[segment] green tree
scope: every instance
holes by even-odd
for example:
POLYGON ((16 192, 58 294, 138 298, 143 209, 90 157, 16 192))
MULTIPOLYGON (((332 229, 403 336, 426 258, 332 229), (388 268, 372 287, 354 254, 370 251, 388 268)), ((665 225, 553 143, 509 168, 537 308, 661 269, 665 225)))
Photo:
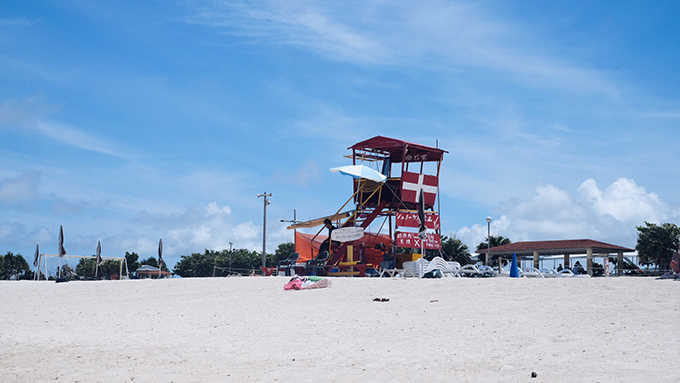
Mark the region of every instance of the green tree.
MULTIPOLYGON (((99 271, 98 275, 102 277, 107 279, 118 278, 120 271, 121 261, 117 260, 109 260, 102 261, 102 263, 99 267, 99 271)), ((124 273, 124 268, 123 271, 124 273)))
MULTIPOLYGON (((81 258, 76 266, 75 271, 77 275, 83 277, 90 278, 95 276, 96 259, 89 259, 81 258)), ((100 271, 97 276, 103 276, 100 271)))
POLYGON ((278 265, 278 262, 287 258, 291 254, 295 251, 295 244, 291 242, 287 242, 285 243, 279 244, 271 259, 267 259, 268 266, 272 267, 278 265))
POLYGON ((213 273, 214 266, 225 267, 227 266, 223 266, 224 261, 219 259, 220 257, 220 253, 215 251, 206 249, 204 253, 192 253, 190 256, 182 255, 180 261, 176 263, 173 269, 174 273, 182 277, 210 277, 213 273))
MULTIPOLYGON (((250 251, 247 249, 232 250, 232 271, 234 269, 243 273, 249 273, 254 270, 258 270, 262 263, 262 252, 250 251)), ((217 266, 228 267, 228 260, 229 250, 221 252, 225 255, 224 263, 217 266)))
POLYGON ((31 273, 30 268, 28 264, 21 254, 14 255, 10 250, 4 256, 0 256, 0 279, 6 280, 16 276, 16 279, 21 279, 27 275, 31 273))
POLYGON ((492 248, 495 247, 500 246, 512 243, 511 240, 502 236, 489 236, 491 237, 486 237, 484 242, 482 242, 477 246, 477 250, 482 250, 487 249, 489 241, 492 248))
POLYGON ((126 252, 125 254, 125 258, 128 268, 129 272, 131 273, 135 272, 140 265, 138 261, 139 257, 137 253, 133 252, 132 253, 126 252))
MULTIPOLYGON (((228 268, 231 260, 231 266, 232 272, 239 272, 243 274, 247 274, 259 268, 262 262, 261 253, 244 249, 224 250, 220 252, 206 249, 203 253, 193 253, 190 255, 182 255, 180 261, 175 264, 173 271, 176 274, 183 277, 208 277, 213 275, 213 271, 215 266, 225 269, 228 268)), ((268 260, 273 259, 273 255, 268 254, 268 260)), ((220 271, 216 275, 224 275, 224 271, 220 271)))
POLYGON ((638 234, 637 244, 635 248, 638 252, 640 263, 644 265, 648 265, 655 264, 661 267, 667 267, 670 263, 673 252, 677 249, 680 241, 680 228, 672 223, 665 223, 661 225, 651 223, 644 221, 645 225, 636 227, 638 234))
POLYGON ((454 261, 460 263, 461 265, 472 264, 471 255, 468 246, 459 239, 455 237, 451 238, 444 236, 442 238, 442 250, 444 257, 445 261, 454 261))

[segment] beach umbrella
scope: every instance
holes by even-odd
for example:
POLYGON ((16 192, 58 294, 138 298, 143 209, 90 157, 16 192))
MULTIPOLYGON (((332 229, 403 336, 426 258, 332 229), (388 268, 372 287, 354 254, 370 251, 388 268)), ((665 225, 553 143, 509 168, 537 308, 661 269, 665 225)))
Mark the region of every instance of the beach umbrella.
POLYGON ((34 263, 33 261, 34 266, 38 267, 39 253, 39 244, 37 244, 36 247, 34 258, 34 263))
POLYGON ((418 212, 417 210, 419 223, 419 231, 418 235, 421 240, 425 240, 427 231, 425 224, 425 213, 423 193, 423 189, 420 189, 419 195, 418 212))
POLYGON ((98 274, 98 269, 102 262, 101 253, 101 244, 99 240, 98 243, 96 250, 96 259, 95 278, 97 278, 98 274))
POLYGON ((103 261, 102 257, 101 256, 101 243, 99 240, 98 243, 96 250, 96 261, 98 267, 103 261))
POLYGON ((519 278, 518 268, 516 255, 514 252, 513 254, 510 272, 510 277, 515 278, 519 278))
POLYGON ((63 225, 60 225, 59 240, 59 246, 58 253, 59 257, 63 257, 66 255, 66 251, 64 247, 63 248, 64 238, 63 229, 63 225))
POLYGON ((63 246, 64 239, 63 230, 63 225, 60 225, 59 239, 59 243, 58 254, 60 262, 58 275, 57 282, 61 282, 62 272, 62 259, 66 254, 66 252, 63 246))
POLYGON ((162 258, 163 248, 163 246, 162 237, 159 242, 158 255, 158 263, 160 268, 162 266, 164 262, 162 258))
POLYGON ((160 278, 162 270, 162 267, 164 262, 162 258, 163 246, 162 237, 159 242, 158 255, 159 274, 159 278, 160 278))
POLYGON ((345 166, 335 167, 330 169, 331 172, 338 172, 345 175, 348 175, 356 179, 365 179, 380 183, 384 182, 388 178, 382 174, 375 170, 363 165, 351 165, 349 166, 345 166))

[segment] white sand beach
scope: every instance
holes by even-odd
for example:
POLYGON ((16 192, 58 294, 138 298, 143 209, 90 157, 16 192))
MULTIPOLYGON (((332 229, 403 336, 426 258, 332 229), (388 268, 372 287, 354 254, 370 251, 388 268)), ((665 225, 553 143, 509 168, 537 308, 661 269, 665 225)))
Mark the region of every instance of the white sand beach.
POLYGON ((532 279, 495 278, 491 279, 444 278, 440 279, 335 278, 331 288, 299 291, 283 291, 287 277, 244 277, 234 278, 105 281, 95 282, 0 282, 0 382, 351 382, 414 381, 455 382, 677 382, 680 378, 680 303, 680 283, 646 278, 532 279), (389 298, 389 302, 374 302, 373 298, 389 298))

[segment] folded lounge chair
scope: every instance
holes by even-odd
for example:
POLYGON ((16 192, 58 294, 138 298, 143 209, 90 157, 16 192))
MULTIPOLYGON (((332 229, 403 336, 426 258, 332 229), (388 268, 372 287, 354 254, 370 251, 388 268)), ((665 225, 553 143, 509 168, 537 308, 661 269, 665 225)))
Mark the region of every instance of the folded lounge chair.
POLYGON ((415 261, 408 261, 403 263, 404 272, 402 274, 403 277, 412 276, 422 278, 427 273, 434 270, 441 270, 444 276, 455 276, 460 266, 460 264, 456 262, 446 262, 442 257, 434 257, 431 262, 422 258, 415 261))
POLYGON ((446 262, 443 258, 439 257, 435 257, 426 265, 421 265, 424 267, 421 272, 421 277, 425 274, 431 271, 436 269, 441 270, 444 276, 449 276, 453 277, 456 273, 460 267, 460 264, 456 262, 446 262))

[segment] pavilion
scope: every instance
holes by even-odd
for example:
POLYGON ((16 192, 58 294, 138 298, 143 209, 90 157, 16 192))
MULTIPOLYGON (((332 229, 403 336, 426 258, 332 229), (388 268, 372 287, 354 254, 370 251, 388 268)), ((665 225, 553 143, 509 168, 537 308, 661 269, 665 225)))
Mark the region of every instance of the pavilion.
POLYGON ((141 279, 153 278, 153 279, 165 277, 168 277, 172 274, 169 272, 158 269, 160 268, 149 265, 143 265, 138 267, 134 274, 141 279))
MULTIPOLYGON (((503 256, 512 256, 513 253, 520 257, 533 257, 533 264, 535 268, 539 268, 539 261, 541 256, 545 256, 564 255, 564 265, 570 265, 570 255, 586 254, 587 260, 587 271, 591 276, 593 272, 593 256, 597 254, 603 257, 608 257, 609 253, 617 253, 617 263, 618 275, 623 275, 624 257, 624 253, 636 251, 633 249, 627 248, 589 239, 578 239, 576 240, 525 241, 489 248, 490 255, 503 256)), ((487 253, 487 249, 482 249, 475 252, 481 255, 487 253)))

